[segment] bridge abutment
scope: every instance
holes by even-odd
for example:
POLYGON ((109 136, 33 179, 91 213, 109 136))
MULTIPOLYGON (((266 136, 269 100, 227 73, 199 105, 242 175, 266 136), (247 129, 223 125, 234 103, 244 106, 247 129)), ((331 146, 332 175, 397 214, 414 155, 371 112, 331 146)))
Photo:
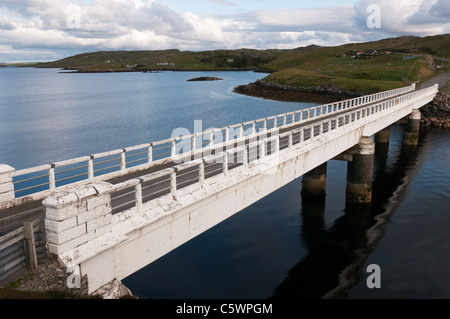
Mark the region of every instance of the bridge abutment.
POLYGON ((375 148, 375 144, 370 137, 361 137, 359 143, 352 149, 353 156, 353 160, 348 162, 347 171, 346 200, 346 205, 362 205, 371 203, 372 197, 372 189, 373 167, 375 148))
POLYGON ((326 183, 327 161, 325 163, 304 174, 302 181, 302 189, 301 194, 303 199, 320 198, 324 198, 326 194, 326 183))
POLYGON ((403 137, 403 145, 418 145, 419 137, 420 124, 421 114, 419 110, 415 109, 413 109, 411 113, 407 118, 407 123, 404 128, 403 137))

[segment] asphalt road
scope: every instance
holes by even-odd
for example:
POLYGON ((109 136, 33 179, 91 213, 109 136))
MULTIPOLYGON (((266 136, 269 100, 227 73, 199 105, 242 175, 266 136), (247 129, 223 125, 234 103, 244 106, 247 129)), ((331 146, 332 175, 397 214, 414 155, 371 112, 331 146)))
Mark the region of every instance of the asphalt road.
POLYGON ((448 73, 444 73, 440 74, 433 78, 423 83, 418 86, 418 89, 423 89, 434 85, 435 84, 439 84, 439 89, 442 89, 450 85, 450 72, 446 72, 448 73))

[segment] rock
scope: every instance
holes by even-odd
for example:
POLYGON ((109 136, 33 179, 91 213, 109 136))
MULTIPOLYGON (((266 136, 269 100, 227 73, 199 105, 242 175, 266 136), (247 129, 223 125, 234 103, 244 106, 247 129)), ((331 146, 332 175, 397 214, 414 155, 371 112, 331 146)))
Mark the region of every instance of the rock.
POLYGON ((420 109, 422 117, 421 122, 422 126, 444 127, 446 128, 450 126, 450 91, 443 92, 439 92, 433 101, 424 106, 420 109))
POLYGON ((103 286, 94 292, 93 295, 98 295, 103 297, 103 299, 117 299, 125 297, 131 297, 133 296, 130 290, 118 280, 114 278, 114 280, 107 284, 103 286))
POLYGON ((316 87, 311 87, 307 89, 302 89, 292 88, 288 86, 273 82, 258 80, 256 82, 245 85, 237 86, 234 90, 234 92, 241 94, 279 101, 300 102, 315 102, 324 104, 358 96, 358 93, 352 92, 345 92, 335 87, 324 85, 316 87))
POLYGON ((96 297, 100 296, 104 299, 117 299, 125 296, 134 298, 130 290, 119 281, 115 280, 104 286, 92 294, 88 294, 88 280, 87 276, 82 276, 80 280, 80 288, 68 288, 68 277, 72 274, 67 273, 63 267, 55 260, 51 258, 47 258, 45 261, 38 265, 38 268, 32 271, 31 274, 23 278, 19 283, 17 288, 21 290, 43 292, 52 291, 56 291, 73 294, 81 298, 96 297))
POLYGON ((222 78, 212 77, 199 77, 197 78, 193 78, 186 81, 212 81, 223 80, 222 78))
POLYGON ((441 127, 441 122, 437 120, 432 120, 434 121, 431 121, 432 126, 435 127, 441 127))

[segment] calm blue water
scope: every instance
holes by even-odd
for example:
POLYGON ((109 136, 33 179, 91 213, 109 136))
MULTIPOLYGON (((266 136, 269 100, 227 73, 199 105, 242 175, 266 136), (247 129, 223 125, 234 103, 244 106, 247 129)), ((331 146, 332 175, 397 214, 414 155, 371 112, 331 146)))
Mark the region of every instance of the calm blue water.
MULTIPOLYGON (((324 202, 304 203, 301 197, 301 177, 122 281, 140 298, 323 298, 450 298, 450 213, 449 161, 450 149, 450 130, 436 129, 422 131, 419 147, 401 147, 402 127, 392 126, 389 148, 378 148, 375 159, 373 204, 370 210, 355 217, 345 210, 346 163, 335 161, 328 162, 327 181, 327 196, 324 202), (381 289, 368 289, 366 267, 377 263, 381 268, 381 289)), ((0 68, 0 161, 18 169, 108 150, 126 147, 169 137, 175 127, 185 127, 193 131, 193 120, 204 120, 204 128, 218 127, 290 111, 312 105, 269 101, 233 94, 232 89, 237 85, 252 82, 265 75, 251 72, 170 72, 154 74, 134 73, 100 74, 61 74, 52 69, 0 68), (190 78, 204 75, 217 76, 226 80, 216 82, 185 82, 190 78)))
POLYGON ((201 72, 127 73, 99 74, 63 74, 54 69, 10 68, 1 68, 0 73, 0 162, 7 164, 19 169, 150 142, 170 138, 174 128, 186 128, 194 132, 194 120, 202 120, 204 129, 229 125, 287 112, 317 104, 286 103, 262 100, 231 93, 235 86, 248 83, 266 75, 252 72, 213 72, 224 81, 200 82, 187 82, 188 79, 206 74, 201 72))

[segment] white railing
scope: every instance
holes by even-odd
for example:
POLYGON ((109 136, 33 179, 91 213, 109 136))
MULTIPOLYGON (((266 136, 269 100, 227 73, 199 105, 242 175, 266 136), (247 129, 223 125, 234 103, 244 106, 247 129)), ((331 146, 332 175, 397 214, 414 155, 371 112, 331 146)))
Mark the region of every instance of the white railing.
MULTIPOLYGON (((246 167, 255 161, 263 162, 267 156, 279 156, 279 152, 283 150, 293 151, 298 149, 307 143, 311 143, 325 135, 330 134, 338 130, 342 131, 355 129, 355 125, 359 120, 361 125, 385 115, 388 112, 401 108, 422 96, 428 96, 433 93, 437 92, 437 86, 409 93, 399 97, 395 97, 348 112, 339 114, 280 134, 273 134, 269 136, 257 133, 246 144, 243 138, 244 144, 230 150, 214 154, 153 173, 123 182, 115 185, 107 192, 111 194, 111 206, 114 214, 136 207, 138 212, 142 212, 143 204, 158 197, 170 194, 176 199, 179 189, 189 186, 203 188, 207 179, 220 174, 227 176, 231 170, 242 165, 246 167)), ((277 129, 272 129, 270 133, 276 133, 277 129)))
POLYGON ((16 171, 13 174, 15 198, 30 197, 35 200, 44 198, 56 190, 88 183, 97 180, 105 180, 126 174, 132 171, 145 169, 155 165, 171 161, 179 155, 181 151, 196 154, 202 154, 206 150, 223 143, 227 143, 251 136, 258 132, 267 133, 274 129, 282 129, 334 114, 339 114, 353 109, 407 93, 415 90, 415 84, 406 87, 309 108, 225 127, 193 134, 125 148, 34 167, 16 171))

